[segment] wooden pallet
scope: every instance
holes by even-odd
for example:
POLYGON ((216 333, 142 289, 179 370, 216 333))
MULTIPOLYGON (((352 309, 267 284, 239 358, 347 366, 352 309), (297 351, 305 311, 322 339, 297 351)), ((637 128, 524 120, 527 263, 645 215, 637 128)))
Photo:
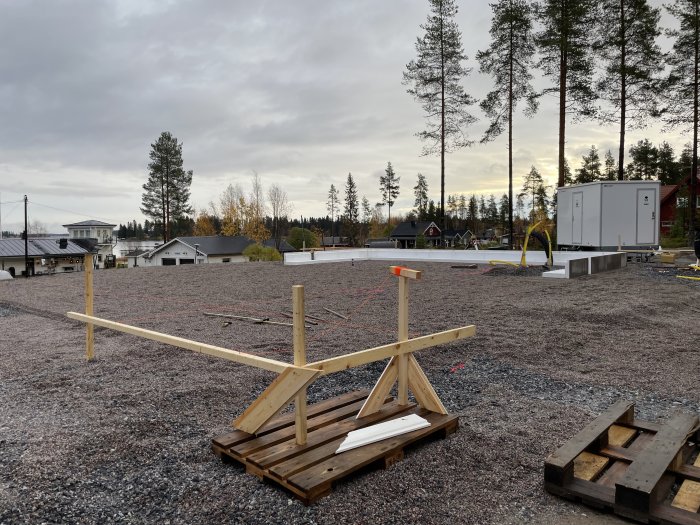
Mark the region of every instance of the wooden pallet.
POLYGON ((545 463, 545 489, 554 494, 612 511, 619 515, 645 523, 657 523, 677 525, 700 525, 700 434, 697 414, 679 413, 663 424, 642 421, 634 418, 634 404, 621 401, 611 407, 548 458, 545 463))
POLYGON ((457 430, 458 416, 437 414, 412 404, 401 406, 389 397, 378 412, 359 419, 354 419, 370 392, 356 391, 309 406, 307 417, 308 440, 305 445, 296 445, 293 413, 280 416, 267 423, 255 435, 238 430, 215 438, 212 443, 213 451, 224 460, 233 460, 245 466, 246 472, 283 487, 307 505, 330 493, 334 483, 367 466, 380 466, 385 468, 402 459, 405 447, 435 435, 443 438, 457 430), (416 413, 430 422, 431 426, 341 453, 336 456, 335 452, 349 431, 405 415, 416 413))

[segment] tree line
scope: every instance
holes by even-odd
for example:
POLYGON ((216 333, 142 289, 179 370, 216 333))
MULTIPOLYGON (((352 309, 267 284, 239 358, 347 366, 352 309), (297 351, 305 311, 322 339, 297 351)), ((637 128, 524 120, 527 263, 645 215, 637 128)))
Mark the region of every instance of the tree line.
MULTIPOLYGON (((674 0, 664 8, 677 22, 677 28, 665 29, 660 26, 661 10, 645 0, 499 0, 492 2, 491 41, 486 49, 475 52, 479 70, 493 77, 493 89, 479 102, 466 91, 462 82, 471 74, 455 18, 458 10, 456 0, 428 0, 430 13, 416 42, 416 58, 407 64, 402 77, 408 93, 420 104, 425 114, 426 128, 416 134, 424 143, 423 154, 440 156, 440 202, 435 205, 443 231, 447 228, 449 202, 445 202, 445 156, 452 151, 475 144, 467 129, 478 120, 470 108, 477 104, 490 121, 480 142, 493 141, 506 132, 508 143, 508 229, 513 233, 514 207, 518 199, 513 190, 513 117, 520 104, 528 117, 536 114, 541 96, 556 95, 559 105, 558 187, 573 182, 654 178, 672 182, 683 180, 685 168, 697 174, 699 61, 700 57, 700 0, 674 0), (595 145, 582 160, 582 166, 572 173, 565 154, 567 123, 588 119, 619 128, 619 141, 616 153, 607 151, 603 162, 595 145), (630 162, 626 158, 626 130, 646 127, 649 122, 661 120, 667 130, 676 129, 693 135, 691 143, 678 160, 668 144, 654 146, 646 140, 630 147, 630 162), (536 69, 551 83, 544 90, 536 91, 532 83, 536 69), (662 53, 657 39, 664 33, 673 44, 669 53, 662 53)), ((188 203, 192 172, 182 168, 181 144, 165 131, 151 149, 148 182, 144 185, 143 212, 162 227, 165 240, 169 240, 175 220, 193 212, 188 203)), ((245 195, 234 185, 219 206, 197 216, 200 231, 238 232, 257 239, 268 235, 281 238, 283 212, 271 213, 269 224, 262 205, 262 191, 254 181, 252 193, 245 195), (214 219, 222 221, 220 230, 214 219), (211 217, 212 229, 205 217, 211 217)), ((359 198, 354 181, 349 173, 343 200, 334 183, 330 188, 327 205, 331 225, 337 224, 354 239, 363 236, 359 223, 368 224, 383 213, 378 203, 372 206, 365 197, 359 198)), ((390 162, 380 180, 381 205, 387 205, 387 225, 392 223, 391 211, 399 194, 399 179, 390 162)), ((428 213, 427 185, 419 174, 416 216, 428 213)), ((690 177, 690 230, 696 228, 696 177, 690 177)), ((538 187, 529 199, 531 212, 537 211, 536 201, 554 203, 555 197, 543 199, 549 189, 538 187)), ((524 185, 530 185, 537 171, 534 165, 526 175, 524 185)))
MULTIPOLYGON (((548 94, 559 98, 558 188, 567 184, 566 131, 568 120, 593 120, 618 127, 619 133, 615 180, 624 180, 626 175, 626 130, 645 127, 652 120, 662 120, 666 130, 676 129, 692 135, 690 173, 697 173, 698 117, 700 58, 700 0, 675 0, 664 7, 677 23, 677 28, 660 27, 661 10, 644 0, 499 0, 489 4, 492 10, 491 41, 487 49, 475 53, 480 71, 493 77, 493 89, 478 104, 490 121, 481 142, 489 142, 507 131, 509 202, 513 203, 513 117, 519 104, 525 104, 524 113, 530 117, 537 111, 539 99, 548 94), (538 93, 532 86, 534 70, 540 70, 551 85, 538 93), (662 52, 657 40, 663 33, 673 42, 669 53, 662 52)), ((471 73, 461 41, 461 33, 455 21, 457 6, 455 0, 429 0, 431 13, 422 28, 425 33, 416 42, 417 57, 406 66, 404 77, 409 92, 421 105, 426 115, 427 128, 417 134, 426 144, 424 154, 440 153, 441 207, 444 211, 445 154, 455 149, 472 145, 466 130, 476 119, 468 110, 478 102, 465 91, 461 82, 471 73)), ((695 202, 697 179, 691 176, 691 233, 696 225, 695 202)))

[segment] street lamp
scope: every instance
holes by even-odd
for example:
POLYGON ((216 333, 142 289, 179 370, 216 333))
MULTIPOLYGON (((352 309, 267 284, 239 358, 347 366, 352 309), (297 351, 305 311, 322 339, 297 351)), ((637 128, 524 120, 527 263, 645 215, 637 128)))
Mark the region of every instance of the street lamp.
POLYGON ((194 263, 197 264, 198 264, 198 250, 199 244, 195 244, 195 259, 194 263))

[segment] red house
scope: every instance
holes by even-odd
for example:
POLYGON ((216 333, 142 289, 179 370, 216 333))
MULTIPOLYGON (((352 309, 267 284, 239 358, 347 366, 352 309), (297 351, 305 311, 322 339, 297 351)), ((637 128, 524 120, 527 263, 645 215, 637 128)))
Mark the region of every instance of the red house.
MULTIPOLYGON (((684 188, 689 187, 690 174, 681 183, 674 185, 662 185, 660 195, 660 229, 662 235, 669 235, 671 229, 675 221, 680 196, 677 194, 684 188)), ((697 195, 696 210, 700 208, 700 195, 697 195)), ((700 184, 700 175, 698 175, 698 181, 700 184)))

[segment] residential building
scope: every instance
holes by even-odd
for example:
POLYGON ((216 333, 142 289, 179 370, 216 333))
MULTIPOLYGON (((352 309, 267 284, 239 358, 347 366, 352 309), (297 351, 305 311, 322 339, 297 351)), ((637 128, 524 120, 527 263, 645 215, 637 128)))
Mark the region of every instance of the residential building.
MULTIPOLYGON (((247 262, 247 257, 243 255, 243 251, 255 241, 243 236, 201 236, 199 237, 178 237, 156 248, 143 256, 143 264, 147 266, 164 266, 190 264, 247 262)), ((281 241, 280 252, 294 251, 296 250, 285 241, 281 241)), ((274 247, 274 239, 263 242, 265 246, 274 247)), ((137 259, 140 266, 141 257, 137 259)))
POLYGON ((113 249, 116 243, 116 237, 114 234, 114 229, 117 225, 95 220, 88 220, 75 223, 63 225, 68 231, 68 238, 72 240, 93 239, 97 239, 97 265, 104 267, 105 260, 108 255, 118 255, 113 253, 113 249))
MULTIPOLYGON (((27 242, 28 265, 29 275, 51 274, 83 270, 84 258, 86 253, 90 253, 90 249, 80 243, 65 239, 47 238, 49 239, 30 238, 27 242)), ((0 270, 7 271, 13 276, 25 275, 25 240, 17 238, 0 239, 0 270)))
POLYGON ((420 221, 407 221, 398 224, 393 230, 390 235, 390 240, 398 242, 398 247, 403 248, 416 248, 416 238, 421 235, 424 237, 426 246, 439 246, 440 240, 441 230, 434 222, 430 221, 418 222, 420 221))
MULTIPOLYGON (((688 201, 688 191, 690 179, 690 174, 685 179, 678 184, 674 185, 662 185, 660 191, 660 227, 661 235, 669 235, 677 216, 677 211, 679 207, 687 207, 688 201)), ((700 195, 697 195, 696 210, 700 210, 700 195)), ((698 182, 700 187, 700 175, 698 175, 698 182)))

